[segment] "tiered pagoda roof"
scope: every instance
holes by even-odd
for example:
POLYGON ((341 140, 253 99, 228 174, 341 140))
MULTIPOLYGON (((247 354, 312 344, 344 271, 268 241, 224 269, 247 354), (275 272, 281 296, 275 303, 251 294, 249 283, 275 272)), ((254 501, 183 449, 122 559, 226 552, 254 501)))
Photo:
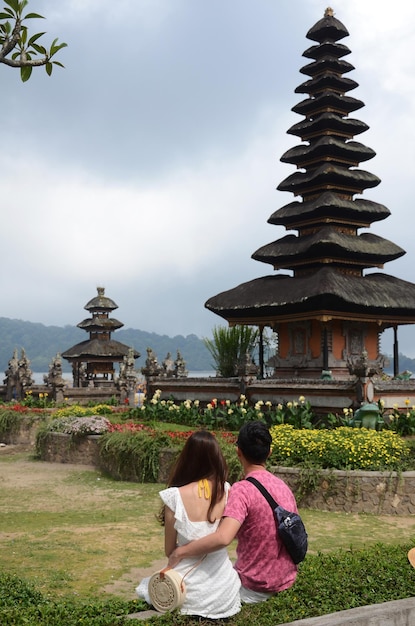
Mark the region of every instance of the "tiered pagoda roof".
MULTIPOLYGON (((71 362, 75 361, 88 362, 92 360, 101 361, 113 361, 118 362, 123 360, 124 356, 127 356, 130 348, 126 345, 115 340, 111 339, 111 333, 124 325, 123 323, 114 318, 110 318, 109 314, 118 307, 113 300, 105 296, 105 289, 102 287, 97 287, 98 294, 87 303, 84 308, 92 314, 92 317, 83 320, 77 326, 85 331, 89 332, 89 339, 79 343, 64 352, 61 356, 71 362)), ((134 358, 138 358, 140 354, 134 351, 134 358)))
POLYGON ((300 198, 273 212, 268 223, 297 231, 260 248, 251 256, 256 260, 271 264, 275 270, 291 270, 292 274, 276 274, 253 280, 210 298, 204 306, 232 323, 266 325, 273 326, 276 322, 299 319, 337 319, 375 322, 381 330, 393 325, 415 322, 415 285, 383 273, 364 273, 365 269, 382 268, 385 263, 401 257, 406 252, 394 243, 374 234, 358 231, 390 216, 390 211, 381 204, 355 196, 377 186, 381 179, 358 166, 376 156, 374 150, 353 139, 369 128, 365 123, 348 116, 365 105, 349 93, 359 85, 353 80, 344 76, 355 68, 342 58, 351 52, 340 40, 350 34, 329 7, 322 18, 307 32, 307 38, 317 43, 305 51, 303 56, 313 60, 299 70, 309 78, 294 91, 308 96, 291 109, 305 118, 288 130, 288 134, 299 138, 302 142, 284 153, 280 161, 295 166, 297 170, 279 184, 277 190, 290 192, 300 198))

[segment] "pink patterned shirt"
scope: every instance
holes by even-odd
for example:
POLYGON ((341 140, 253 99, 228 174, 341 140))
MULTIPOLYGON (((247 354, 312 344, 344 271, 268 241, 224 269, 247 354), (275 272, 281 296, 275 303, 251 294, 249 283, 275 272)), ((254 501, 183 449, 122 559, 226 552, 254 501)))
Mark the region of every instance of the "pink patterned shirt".
MULTIPOLYGON (((292 586, 296 579, 297 569, 278 536, 275 520, 270 505, 254 484, 242 479, 231 487, 229 499, 222 516, 234 518, 242 525, 237 534, 237 560, 235 564, 235 568, 239 575, 243 586, 254 591, 273 593, 281 591, 292 586)), ((278 504, 293 512, 297 512, 297 508, 294 495, 286 484, 280 479, 269 472, 258 470, 247 475, 254 477, 266 487, 278 504)))

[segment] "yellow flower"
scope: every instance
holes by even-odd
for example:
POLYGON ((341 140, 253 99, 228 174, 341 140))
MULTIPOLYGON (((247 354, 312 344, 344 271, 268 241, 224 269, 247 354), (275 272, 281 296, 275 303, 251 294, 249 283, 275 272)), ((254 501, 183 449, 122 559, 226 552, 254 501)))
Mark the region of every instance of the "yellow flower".
POLYGON ((405 405, 408 406, 409 406, 410 402, 409 398, 408 397, 405 401, 405 405))

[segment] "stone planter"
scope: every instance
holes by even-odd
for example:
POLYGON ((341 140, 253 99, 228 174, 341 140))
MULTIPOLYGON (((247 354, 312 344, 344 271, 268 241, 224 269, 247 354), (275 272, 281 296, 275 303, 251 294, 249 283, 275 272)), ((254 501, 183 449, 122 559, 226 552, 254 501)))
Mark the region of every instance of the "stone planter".
POLYGON ((100 465, 99 446, 100 435, 93 435, 74 438, 70 435, 59 433, 48 433, 45 437, 42 442, 40 453, 40 457, 42 461, 90 465, 97 467, 100 465))

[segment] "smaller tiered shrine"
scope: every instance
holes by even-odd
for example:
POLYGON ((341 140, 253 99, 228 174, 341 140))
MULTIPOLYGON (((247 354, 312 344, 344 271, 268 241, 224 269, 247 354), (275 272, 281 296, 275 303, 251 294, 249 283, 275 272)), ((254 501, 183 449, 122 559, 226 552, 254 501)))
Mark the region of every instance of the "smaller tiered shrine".
POLYGON ((112 339, 111 334, 116 330, 120 328, 125 324, 110 316, 111 312, 119 307, 112 299, 105 296, 105 287, 97 287, 98 294, 86 304, 84 308, 91 313, 91 317, 83 320, 76 326, 89 332, 89 339, 78 344, 63 352, 61 356, 71 363, 73 374, 73 387, 102 386, 114 384, 115 380, 115 369, 114 364, 124 362, 127 357, 137 359, 141 354, 128 346, 112 339))

